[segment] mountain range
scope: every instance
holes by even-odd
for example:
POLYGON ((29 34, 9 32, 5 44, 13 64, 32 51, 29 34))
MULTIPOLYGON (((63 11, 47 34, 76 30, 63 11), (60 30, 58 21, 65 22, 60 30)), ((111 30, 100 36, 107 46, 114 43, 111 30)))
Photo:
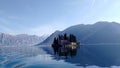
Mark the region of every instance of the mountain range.
POLYGON ((88 25, 82 24, 76 25, 69 27, 66 29, 62 31, 57 31, 55 32, 51 35, 44 41, 40 44, 51 44, 53 40, 53 38, 59 35, 59 34, 63 34, 65 33, 70 34, 74 34, 77 38, 78 41, 82 44, 119 44, 120 42, 120 24, 115 22, 111 22, 101 21, 102 22, 98 22, 94 24, 86 24, 88 25))
POLYGON ((38 43, 43 41, 46 37, 44 36, 39 37, 35 35, 19 34, 20 35, 12 35, 4 33, 0 33, 0 45, 5 45, 3 46, 7 45, 5 46, 10 45, 33 45, 38 44, 38 43))
MULTIPOLYGON (((85 25, 83 24, 72 26, 62 31, 57 31, 51 35, 45 40, 40 44, 43 44, 48 43, 50 45, 52 42, 54 37, 56 37, 60 34, 64 34, 65 33, 70 34, 74 34, 79 42, 80 42, 80 43, 79 47, 80 46, 77 50, 77 55, 71 58, 65 59, 61 59, 63 60, 70 63, 75 64, 79 66, 94 66, 107 67, 116 66, 120 66, 120 24, 115 22, 98 22, 94 24, 89 24, 85 25), (85 45, 82 45, 83 44, 85 45)), ((51 46, 47 46, 49 47, 44 47, 44 50, 46 50, 46 52, 50 54, 54 54, 51 46)), ((60 58, 54 57, 54 59, 59 60, 60 60, 60 58)))

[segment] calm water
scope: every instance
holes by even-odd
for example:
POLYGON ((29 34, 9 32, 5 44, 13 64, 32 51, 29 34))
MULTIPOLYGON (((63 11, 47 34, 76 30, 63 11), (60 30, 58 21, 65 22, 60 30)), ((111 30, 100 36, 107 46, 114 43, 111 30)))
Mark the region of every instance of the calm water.
POLYGON ((65 62, 63 61, 65 60, 56 60, 52 58, 54 57, 48 54, 46 54, 46 52, 41 49, 37 47, 31 46, 11 46, 13 47, 9 46, 0 46, 0 68, 79 68, 73 64, 72 64, 65 62))
POLYGON ((99 46, 93 45, 95 46, 81 46, 79 50, 78 51, 79 53, 73 58, 66 59, 62 59, 57 56, 54 56, 47 53, 42 49, 42 45, 40 48, 33 46, 0 46, 0 68, 120 68, 119 61, 120 63, 120 48, 119 44, 118 46, 110 45, 112 46, 99 46), (102 67, 102 65, 105 66, 106 64, 106 67, 102 67), (76 65, 79 64, 79 66, 76 65), (85 64, 86 66, 83 65, 85 64), (116 65, 117 64, 119 65, 116 65))

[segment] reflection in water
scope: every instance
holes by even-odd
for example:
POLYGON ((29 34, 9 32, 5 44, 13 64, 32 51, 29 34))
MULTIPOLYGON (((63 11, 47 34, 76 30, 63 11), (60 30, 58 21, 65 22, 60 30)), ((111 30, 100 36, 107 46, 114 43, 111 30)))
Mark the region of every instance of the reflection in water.
POLYGON ((75 65, 64 62, 64 60, 61 60, 57 61, 59 60, 54 60, 52 56, 48 54, 41 49, 37 47, 31 46, 24 46, 26 47, 22 46, 17 47, 19 46, 10 47, 12 46, 0 46, 0 68, 22 68, 20 67, 25 68, 44 68, 42 67, 47 68, 61 68, 61 67, 65 68, 63 67, 68 68, 77 68, 77 66, 75 66, 75 65))
POLYGON ((10 46, 8 47, 4 46, 0 46, 0 68, 22 68, 20 67, 25 68, 85 68, 83 67, 88 68, 99 68, 103 67, 108 68, 106 67, 110 68, 108 67, 115 68, 119 68, 120 64, 120 46, 118 45, 103 45, 105 46, 101 45, 102 46, 94 45, 90 46, 86 45, 82 46, 78 49, 77 55, 71 58, 72 57, 67 58, 69 59, 59 58, 59 56, 55 56, 50 53, 54 51, 51 51, 52 49, 44 47, 39 48, 34 46, 18 46, 20 47, 16 46, 12 47, 10 46), (45 54, 47 53, 40 48, 43 48, 44 50, 47 49, 49 49, 45 51, 49 51, 49 54, 45 54), (70 63, 67 63, 68 62, 70 63), (70 64, 71 63, 73 64, 70 64), (79 66, 76 66, 77 65, 79 66))
POLYGON ((39 67, 50 68, 62 68, 60 67, 65 68, 77 68, 77 66, 75 66, 75 65, 64 62, 64 60, 58 60, 60 61, 52 60, 54 59, 50 56, 52 55, 39 55, 35 57, 29 58, 27 62, 26 61, 27 65, 26 64, 25 68, 29 68, 36 67, 34 68, 38 67, 39 68, 39 67))
POLYGON ((120 45, 83 45, 83 47, 82 45, 78 51, 77 55, 72 59, 66 60, 66 62, 69 62, 74 64, 78 64, 80 66, 87 66, 96 65, 102 67, 107 67, 116 66, 120 66, 120 45))
MULTIPOLYGON (((77 52, 77 55, 72 58, 64 59, 65 61, 70 63, 75 64, 78 66, 83 66, 85 67, 88 66, 86 67, 94 65, 102 67, 107 67, 120 66, 120 45, 80 45, 80 47, 77 52)), ((51 50, 50 49, 49 51, 50 47, 46 48, 42 48, 45 50, 50 54, 54 54, 52 52, 50 53, 51 50)), ((64 58, 59 58, 61 59, 62 59, 64 58)), ((58 58, 54 58, 57 59, 58 59, 58 58)))

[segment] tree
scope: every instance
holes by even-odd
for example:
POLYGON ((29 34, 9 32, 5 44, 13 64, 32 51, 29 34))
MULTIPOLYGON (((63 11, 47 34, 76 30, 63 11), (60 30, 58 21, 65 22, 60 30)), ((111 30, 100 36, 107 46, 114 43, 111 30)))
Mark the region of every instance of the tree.
POLYGON ((53 41, 53 44, 58 44, 58 38, 55 37, 53 41))
POLYGON ((72 42, 72 35, 70 33, 69 37, 69 41, 72 42))
POLYGON ((77 37, 73 35, 73 42, 77 42, 76 38, 77 37))
POLYGON ((77 42, 76 37, 75 35, 71 34, 69 36, 69 41, 72 42, 77 42))
POLYGON ((65 32, 64 36, 64 40, 68 40, 67 34, 65 32))

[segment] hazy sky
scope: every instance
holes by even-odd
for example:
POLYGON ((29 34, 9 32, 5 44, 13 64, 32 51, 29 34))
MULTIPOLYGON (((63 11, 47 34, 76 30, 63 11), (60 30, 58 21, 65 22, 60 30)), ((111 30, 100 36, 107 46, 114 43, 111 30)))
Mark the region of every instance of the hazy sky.
POLYGON ((54 32, 56 30, 63 30, 68 27, 74 25, 83 23, 85 24, 89 24, 94 23, 98 21, 113 21, 120 22, 120 0, 0 0, 0 32, 15 34, 24 34, 22 33, 29 34, 33 34, 37 35, 50 34, 54 32))

